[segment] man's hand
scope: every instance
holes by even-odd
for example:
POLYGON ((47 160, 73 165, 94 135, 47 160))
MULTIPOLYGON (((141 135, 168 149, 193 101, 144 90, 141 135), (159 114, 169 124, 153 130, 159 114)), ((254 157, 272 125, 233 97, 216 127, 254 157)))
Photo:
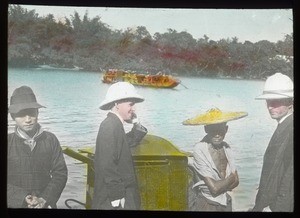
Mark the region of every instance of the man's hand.
POLYGON ((268 206, 264 208, 263 208, 262 212, 272 212, 269 206, 268 206))
POLYGON ((25 198, 25 200, 27 204, 28 208, 44 208, 45 204, 46 204, 46 200, 42 198, 38 198, 37 196, 29 195, 28 194, 25 198))
POLYGON ((235 171, 231 173, 229 177, 231 177, 233 180, 229 187, 228 186, 228 191, 232 191, 234 188, 238 186, 239 182, 239 177, 237 171, 235 171))
POLYGON ((124 208, 125 202, 125 198, 123 198, 121 199, 115 200, 111 202, 112 207, 114 207, 115 208, 120 206, 121 203, 121 207, 124 208))

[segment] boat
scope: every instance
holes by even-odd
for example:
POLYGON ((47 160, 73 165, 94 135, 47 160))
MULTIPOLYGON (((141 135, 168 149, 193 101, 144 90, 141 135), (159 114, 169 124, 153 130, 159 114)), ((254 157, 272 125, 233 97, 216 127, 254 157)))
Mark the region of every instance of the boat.
POLYGON ((74 65, 72 68, 64 67, 60 67, 53 65, 39 65, 37 68, 37 69, 42 70, 57 70, 72 71, 79 71, 85 69, 74 65))
POLYGON ((108 83, 109 84, 121 81, 125 81, 130 83, 134 85, 143 86, 153 87, 158 88, 173 88, 177 86, 180 82, 180 80, 170 75, 166 75, 161 73, 158 73, 154 75, 150 74, 145 74, 122 70, 114 69, 110 69, 106 71, 103 74, 102 82, 104 83, 108 83))

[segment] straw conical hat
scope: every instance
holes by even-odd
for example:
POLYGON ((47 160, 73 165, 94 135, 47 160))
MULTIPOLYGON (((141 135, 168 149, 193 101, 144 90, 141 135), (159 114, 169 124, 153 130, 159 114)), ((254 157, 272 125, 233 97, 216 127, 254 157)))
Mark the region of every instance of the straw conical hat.
POLYGON ((186 120, 181 123, 184 125, 207 125, 221 123, 230 121, 234 120, 239 119, 248 115, 248 113, 246 112, 224 112, 216 108, 212 108, 205 113, 192 118, 186 120))

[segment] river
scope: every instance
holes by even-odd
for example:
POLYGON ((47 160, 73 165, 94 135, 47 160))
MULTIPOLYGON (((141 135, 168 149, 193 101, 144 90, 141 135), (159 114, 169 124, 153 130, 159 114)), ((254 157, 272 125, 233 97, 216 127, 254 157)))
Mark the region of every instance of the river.
MULTIPOLYGON (((136 105, 137 114, 142 124, 147 127, 149 133, 165 138, 170 141, 183 151, 192 151, 193 145, 201 139, 205 134, 203 126, 185 126, 180 123, 185 120, 214 107, 227 111, 247 111, 249 116, 228 123, 229 129, 224 141, 231 145, 234 155, 240 179, 239 185, 231 194, 233 198, 233 211, 246 211, 253 205, 260 176, 263 155, 269 140, 276 127, 276 122, 270 118, 264 101, 254 99, 263 91, 264 81, 201 78, 197 77, 180 77, 182 84, 172 89, 160 89, 141 87, 136 87, 139 94, 144 97, 145 101, 136 105)), ((100 122, 106 117, 107 112, 99 109, 100 102, 103 100, 109 85, 101 82, 102 74, 98 72, 87 72, 58 69, 24 69, 8 68, 8 100, 14 89, 23 85, 30 86, 35 93, 39 103, 47 107, 40 109, 39 121, 44 128, 54 133, 63 145, 67 145, 76 149, 89 146, 94 146, 100 122)), ((66 208, 64 201, 68 198, 73 198, 85 202, 85 193, 86 169, 84 164, 65 156, 69 172, 69 176, 67 184, 58 203, 58 208, 66 208)), ((8 115, 8 133, 14 129, 14 123, 8 115)), ((75 203, 73 208, 81 209, 75 203)), ((129 130, 130 124, 124 128, 129 130)))

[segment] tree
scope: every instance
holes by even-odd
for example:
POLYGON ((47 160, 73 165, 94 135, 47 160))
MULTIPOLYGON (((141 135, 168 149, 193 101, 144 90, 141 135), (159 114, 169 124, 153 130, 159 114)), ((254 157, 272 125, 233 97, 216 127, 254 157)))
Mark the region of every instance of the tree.
POLYGON ((154 33, 153 38, 144 25, 124 30, 113 30, 106 24, 102 22, 100 16, 89 18, 87 10, 82 19, 76 11, 70 17, 63 20, 56 21, 53 15, 49 14, 45 17, 39 17, 34 10, 28 11, 18 5, 9 5, 8 12, 8 56, 9 64, 15 66, 27 66, 47 64, 65 67, 79 66, 87 70, 96 70, 108 68, 127 68, 138 71, 160 71, 176 73, 180 75, 225 76, 252 78, 263 78, 277 71, 293 76, 293 34, 286 34, 284 38, 276 43, 271 43, 267 39, 254 43, 247 41, 240 43, 237 37, 228 38, 217 41, 212 40, 206 35, 196 41, 190 33, 183 31, 179 32, 170 28, 165 33, 154 33))
POLYGON ((143 40, 147 39, 150 40, 152 39, 151 35, 148 31, 145 26, 138 26, 135 32, 135 36, 136 40, 143 40))

